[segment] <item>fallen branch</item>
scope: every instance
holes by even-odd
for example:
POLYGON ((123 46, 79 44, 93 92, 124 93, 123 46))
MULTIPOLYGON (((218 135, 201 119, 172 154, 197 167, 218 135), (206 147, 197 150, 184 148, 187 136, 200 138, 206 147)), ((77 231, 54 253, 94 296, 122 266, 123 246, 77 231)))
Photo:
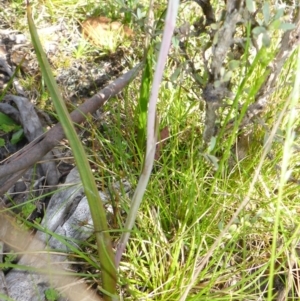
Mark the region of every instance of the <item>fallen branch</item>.
MULTIPOLYGON (((43 134, 30 143, 21 150, 13 155, 4 162, 3 166, 0 167, 0 195, 4 194, 8 188, 7 182, 10 181, 10 185, 13 184, 7 177, 11 175, 14 176, 15 173, 29 168, 35 164, 57 145, 59 141, 65 137, 63 130, 59 123, 46 133, 43 134)), ((86 120, 87 114, 95 112, 109 99, 119 93, 137 74, 142 67, 141 63, 120 77, 89 99, 70 114, 72 121, 78 124, 86 120)), ((18 177, 14 177, 14 181, 16 181, 18 177)))

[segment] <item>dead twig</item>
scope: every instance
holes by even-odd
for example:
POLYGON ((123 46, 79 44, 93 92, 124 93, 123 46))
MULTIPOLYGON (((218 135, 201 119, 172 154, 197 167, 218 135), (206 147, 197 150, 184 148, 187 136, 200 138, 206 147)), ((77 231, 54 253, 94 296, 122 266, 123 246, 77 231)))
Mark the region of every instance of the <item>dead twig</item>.
POLYGON ((206 18, 206 21, 205 26, 210 25, 210 24, 215 22, 215 16, 214 11, 209 0, 194 0, 196 3, 200 5, 206 18))

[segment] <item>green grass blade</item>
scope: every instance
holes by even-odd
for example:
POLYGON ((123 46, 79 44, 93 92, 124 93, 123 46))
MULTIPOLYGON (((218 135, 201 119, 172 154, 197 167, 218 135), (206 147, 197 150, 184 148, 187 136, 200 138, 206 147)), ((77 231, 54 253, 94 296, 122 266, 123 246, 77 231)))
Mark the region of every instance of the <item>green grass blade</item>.
MULTIPOLYGON (((85 193, 87 197, 94 225, 95 230, 102 276, 103 288, 112 295, 116 294, 116 281, 117 279, 113 253, 110 236, 108 230, 106 215, 102 201, 100 198, 95 181, 88 162, 84 149, 76 132, 73 124, 54 78, 48 61, 42 47, 31 14, 31 9, 29 5, 27 5, 27 15, 29 28, 32 40, 42 73, 44 79, 47 86, 66 136, 70 143, 83 185, 85 193)), ((104 300, 112 300, 111 296, 106 296, 104 300)))
POLYGON ((142 78, 140 90, 140 95, 137 107, 136 114, 138 118, 138 146, 142 152, 144 148, 146 139, 146 135, 147 115, 148 101, 150 97, 151 84, 152 80, 152 64, 153 50, 151 46, 150 46, 147 53, 145 60, 145 69, 144 67, 142 78))

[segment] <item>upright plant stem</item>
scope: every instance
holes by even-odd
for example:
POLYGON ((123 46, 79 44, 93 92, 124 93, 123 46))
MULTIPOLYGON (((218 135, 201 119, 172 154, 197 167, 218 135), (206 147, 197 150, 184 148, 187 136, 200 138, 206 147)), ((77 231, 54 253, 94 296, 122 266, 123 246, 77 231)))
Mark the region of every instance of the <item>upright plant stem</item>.
POLYGON ((124 228, 125 231, 122 235, 117 248, 115 259, 116 267, 118 267, 123 253, 130 236, 130 231, 132 230, 137 214, 138 208, 139 208, 148 183, 152 169, 154 161, 156 142, 157 137, 158 125, 156 114, 156 105, 160 86, 168 54, 175 25, 179 3, 179 0, 169 1, 165 25, 161 47, 159 54, 154 76, 152 89, 148 108, 147 129, 147 142, 144 166, 136 190, 132 199, 131 206, 124 228))
POLYGON ((95 180, 91 170, 82 144, 76 132, 72 121, 53 75, 48 61, 42 47, 31 15, 31 9, 28 2, 27 5, 27 14, 30 33, 40 67, 46 84, 48 88, 56 110, 58 114, 60 122, 70 143, 83 185, 90 209, 95 231, 101 270, 103 289, 108 293, 103 297, 107 301, 116 300, 116 289, 117 275, 114 260, 114 256, 106 218, 106 213, 99 195, 95 180))

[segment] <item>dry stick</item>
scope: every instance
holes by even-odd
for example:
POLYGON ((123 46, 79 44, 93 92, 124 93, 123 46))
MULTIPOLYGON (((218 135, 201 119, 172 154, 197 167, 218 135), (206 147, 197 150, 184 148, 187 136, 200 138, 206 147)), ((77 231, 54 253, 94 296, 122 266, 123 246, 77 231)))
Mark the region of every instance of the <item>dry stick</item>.
MULTIPOLYGON (((63 130, 59 123, 46 133, 40 136, 8 159, 3 166, 0 167, 0 196, 7 191, 6 183, 10 180, 3 180, 3 178, 20 171, 27 169, 36 163, 65 137, 63 130)), ((80 123, 86 120, 86 116, 88 113, 92 113, 96 111, 110 98, 117 94, 135 77, 142 67, 142 63, 138 65, 120 77, 89 99, 70 114, 71 118, 74 123, 80 123)))
MULTIPOLYGON (((5 192, 9 190, 18 180, 19 179, 23 176, 23 174, 28 170, 26 169, 18 171, 12 175, 8 176, 2 185, 0 189, 0 190, 5 192)), ((0 204, 0 211, 3 207, 3 204, 0 204)))
POLYGON ((210 2, 210 0, 194 0, 196 3, 200 5, 206 18, 206 22, 205 26, 207 26, 211 24, 211 23, 215 23, 215 16, 214 11, 210 2))

